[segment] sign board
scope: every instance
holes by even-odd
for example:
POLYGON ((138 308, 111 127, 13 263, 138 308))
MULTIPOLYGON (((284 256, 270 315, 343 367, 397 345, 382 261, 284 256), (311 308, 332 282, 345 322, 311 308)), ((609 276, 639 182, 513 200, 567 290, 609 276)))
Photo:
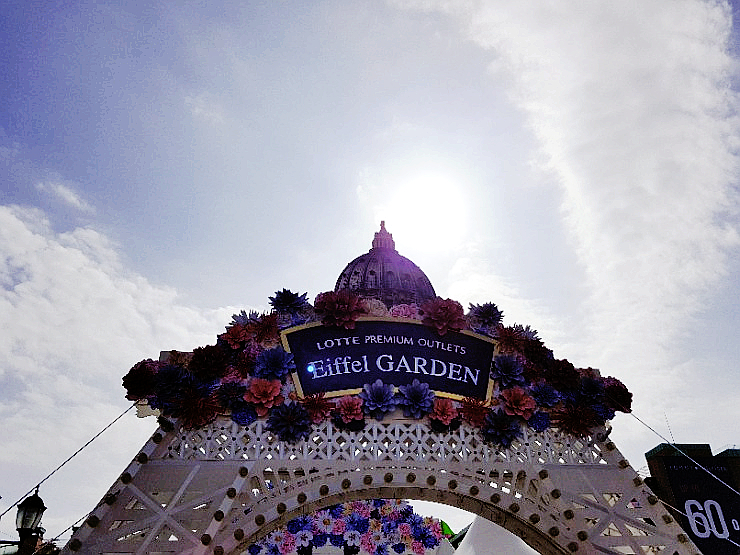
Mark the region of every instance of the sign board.
POLYGON ((427 383, 437 395, 459 399, 468 397, 484 400, 490 399, 493 383, 489 376, 496 345, 490 338, 469 332, 449 332, 442 336, 415 320, 383 319, 362 318, 356 322, 355 330, 350 330, 313 323, 284 330, 282 334, 283 347, 293 355, 296 367, 294 379, 299 394, 303 396, 324 392, 330 397, 359 392, 364 385, 380 379, 383 383, 398 386, 410 384, 415 379, 427 383))

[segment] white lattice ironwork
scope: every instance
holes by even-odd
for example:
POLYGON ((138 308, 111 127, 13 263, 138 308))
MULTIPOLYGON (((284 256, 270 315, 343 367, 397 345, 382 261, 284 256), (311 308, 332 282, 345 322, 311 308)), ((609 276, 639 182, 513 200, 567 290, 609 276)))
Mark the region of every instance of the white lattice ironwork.
POLYGON ((193 431, 159 428, 65 547, 64 553, 127 554, 241 554, 251 543, 292 518, 324 506, 356 499, 387 498, 423 499, 453 505, 483 516, 516 534, 541 553, 694 554, 698 551, 612 444, 598 434, 585 440, 557 432, 527 433, 508 449, 494 449, 468 427, 449 433, 432 433, 424 423, 400 418, 371 422, 360 432, 339 431, 328 421, 316 427, 309 439, 293 446, 275 440, 260 420, 244 428, 223 417, 207 427, 193 431))

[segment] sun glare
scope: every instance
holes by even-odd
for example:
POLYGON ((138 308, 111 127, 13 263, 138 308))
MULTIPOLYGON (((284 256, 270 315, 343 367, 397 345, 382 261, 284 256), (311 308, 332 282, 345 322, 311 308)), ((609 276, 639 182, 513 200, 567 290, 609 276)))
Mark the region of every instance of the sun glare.
POLYGON ((384 206, 379 207, 376 218, 385 220, 388 230, 403 241, 405 245, 413 244, 414 250, 453 250, 465 236, 467 229, 467 202, 459 184, 440 174, 428 173, 418 175, 398 183, 390 193, 384 206))

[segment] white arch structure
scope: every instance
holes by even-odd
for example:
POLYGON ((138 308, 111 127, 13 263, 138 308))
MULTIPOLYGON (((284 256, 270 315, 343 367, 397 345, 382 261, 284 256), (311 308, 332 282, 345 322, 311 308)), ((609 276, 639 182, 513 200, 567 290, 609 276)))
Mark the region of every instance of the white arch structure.
POLYGON ((452 505, 482 516, 517 535, 538 552, 547 555, 577 553, 694 555, 700 552, 618 451, 603 429, 584 439, 552 430, 536 433, 528 429, 506 450, 486 444, 478 432, 464 425, 450 433, 432 432, 424 422, 405 418, 397 413, 383 421, 369 421, 361 432, 342 431, 327 421, 315 427, 308 440, 291 445, 278 441, 266 428, 263 419, 243 428, 224 416, 204 428, 189 431, 172 422, 160 419, 160 426, 63 549, 63 553, 132 555, 155 554, 242 554, 249 545, 292 518, 330 505, 356 499, 390 498, 421 499, 452 505))

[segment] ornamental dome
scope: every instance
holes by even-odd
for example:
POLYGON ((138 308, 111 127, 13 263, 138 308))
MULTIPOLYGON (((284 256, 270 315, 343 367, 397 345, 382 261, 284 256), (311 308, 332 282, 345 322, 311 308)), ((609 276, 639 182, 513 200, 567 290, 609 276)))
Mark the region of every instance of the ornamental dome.
POLYGON ((369 252, 358 257, 348 264, 341 273, 336 283, 335 291, 347 289, 361 296, 379 299, 388 307, 402 303, 419 305, 426 300, 437 297, 432 285, 422 270, 410 260, 398 254, 391 234, 386 231, 384 221, 382 221, 380 231, 376 233, 369 252))

